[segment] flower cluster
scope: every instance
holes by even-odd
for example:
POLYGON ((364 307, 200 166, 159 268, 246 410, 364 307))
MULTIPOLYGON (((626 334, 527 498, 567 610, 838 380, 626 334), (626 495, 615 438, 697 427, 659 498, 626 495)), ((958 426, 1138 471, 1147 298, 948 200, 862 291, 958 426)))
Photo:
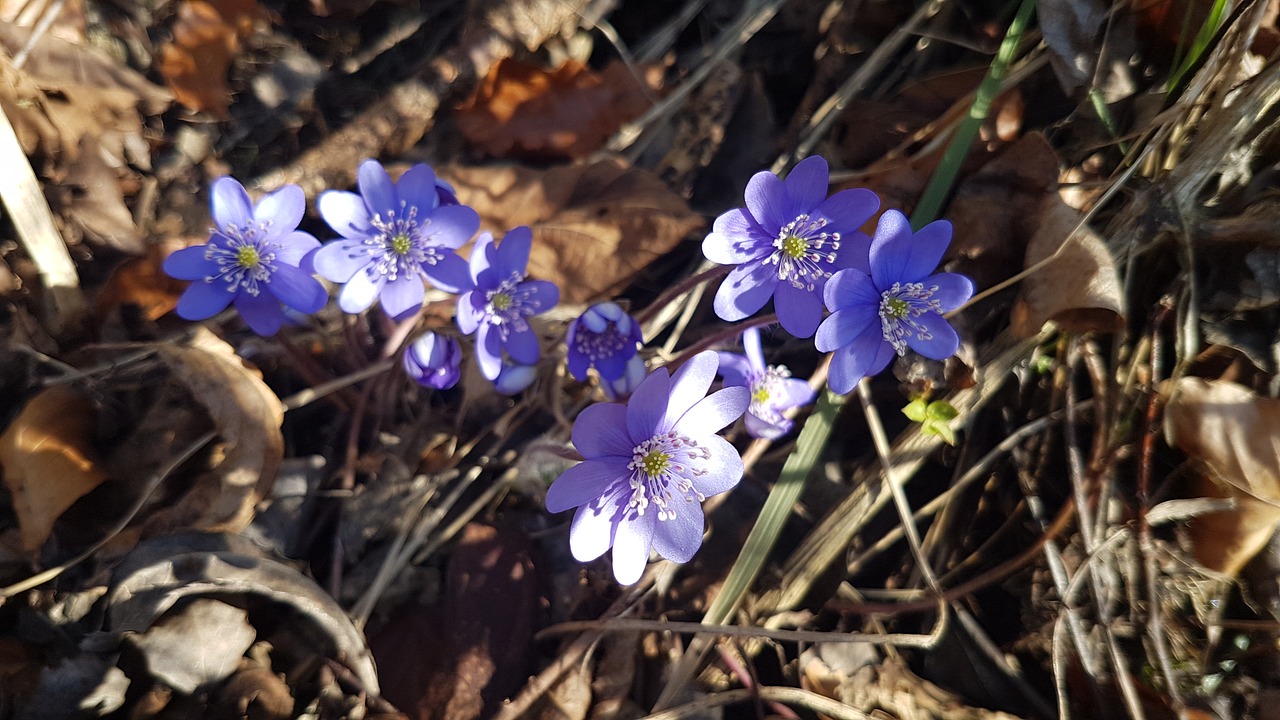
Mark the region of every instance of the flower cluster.
MULTIPOLYGON (((477 336, 476 357, 483 373, 501 393, 516 393, 532 383, 540 345, 527 319, 556 305, 559 291, 552 283, 524 279, 533 234, 527 226, 513 229, 498 250, 490 234, 481 235, 469 263, 456 253, 480 228, 477 211, 459 203, 453 189, 424 164, 415 165, 394 182, 380 163, 367 159, 358 169, 358 193, 332 190, 319 195, 318 213, 339 237, 323 245, 311 234, 297 230, 307 208, 301 188, 291 184, 264 197, 255 208, 242 185, 228 176, 212 183, 210 204, 214 226, 208 243, 174 252, 163 267, 174 278, 193 281, 178 303, 177 314, 188 320, 209 319, 233 303, 253 332, 272 336, 283 326, 286 310, 311 315, 327 304, 328 292, 314 275, 339 285, 338 306, 346 313, 359 314, 378 302, 392 320, 406 320, 422 310, 427 284, 459 296, 457 321, 462 334, 477 336)), ((406 347, 401 360, 407 376, 425 387, 447 389, 459 381, 462 350, 456 338, 427 332, 406 347)))
MULTIPOLYGON (((234 179, 221 177, 211 187, 212 230, 207 244, 177 251, 164 264, 167 274, 192 282, 177 304, 177 314, 189 320, 205 320, 234 305, 253 332, 274 335, 291 316, 319 312, 329 295, 317 277, 338 285, 337 306, 356 315, 377 304, 392 321, 409 321, 421 312, 429 286, 456 297, 455 332, 436 327, 406 344, 400 362, 406 376, 424 387, 445 391, 458 383, 468 337, 480 372, 503 394, 521 393, 537 379, 545 340, 531 319, 559 304, 560 291, 553 283, 527 277, 534 232, 526 226, 509 229, 501 239, 480 230, 480 216, 426 165, 416 165, 395 180, 374 160, 359 166, 357 192, 326 190, 317 200, 318 213, 337 237, 325 243, 298 229, 307 208, 301 188, 287 185, 254 203, 234 179), (468 261, 457 252, 476 238, 468 261)), ((701 545, 704 528, 702 500, 735 487, 744 473, 743 459, 719 433, 742 417, 749 436, 777 440, 793 430, 792 412, 814 401, 815 391, 781 365, 768 365, 758 329, 742 332, 743 353, 701 351, 671 374, 665 366, 646 371, 641 324, 614 301, 592 304, 564 329, 566 370, 580 382, 595 380, 608 401, 587 406, 573 423, 572 442, 584 459, 562 473, 547 490, 546 506, 552 513, 574 509, 569 545, 576 559, 591 561, 612 549, 614 574, 622 584, 638 580, 652 551, 675 562, 687 562, 701 545)), ((714 297, 714 311, 727 322, 743 320, 772 301, 780 326, 796 338, 812 337, 816 350, 832 353, 828 385, 841 394, 909 350, 939 360, 956 353, 960 338, 944 317, 971 298, 974 285, 962 275, 934 272, 951 239, 951 225, 939 220, 914 232, 900 211, 884 211, 871 238, 860 230, 880 210, 877 195, 861 188, 828 194, 829 174, 825 159, 805 158, 783 179, 769 172, 756 173, 746 185, 745 206, 720 214, 701 246, 708 260, 731 267, 714 297)))
MULTIPOLYGON (((973 285, 966 277, 950 273, 931 274, 950 243, 951 225, 939 220, 913 233, 904 215, 894 209, 882 213, 873 240, 857 230, 879 209, 875 195, 863 189, 845 190, 826 198, 829 177, 825 160, 812 156, 798 163, 784 181, 766 171, 752 177, 746 189, 746 206, 720 215, 703 243, 704 255, 713 262, 736 265, 720 286, 713 306, 722 320, 737 321, 757 312, 772 297, 780 325, 798 338, 816 334, 815 345, 821 352, 834 352, 828 379, 833 392, 848 393, 862 377, 880 372, 895 355, 903 356, 909 348, 930 359, 945 359, 956 352, 960 339, 942 315, 960 307, 972 296, 973 285), (832 313, 823 320, 823 306, 832 313)), ((756 418, 754 433, 775 432, 786 426, 756 418)))

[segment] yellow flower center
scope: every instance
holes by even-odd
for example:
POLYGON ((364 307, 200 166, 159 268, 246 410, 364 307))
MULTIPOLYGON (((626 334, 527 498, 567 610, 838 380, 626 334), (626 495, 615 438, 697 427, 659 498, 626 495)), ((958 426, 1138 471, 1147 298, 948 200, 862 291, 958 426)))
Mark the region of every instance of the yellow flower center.
POLYGON ((764 403, 768 401, 770 396, 769 388, 764 384, 762 383, 753 389, 751 396, 752 403, 764 403))
POLYGON ((646 475, 650 477, 656 477, 666 472, 670 465, 671 455, 656 449, 646 453, 640 461, 640 465, 646 475))
POLYGON ((236 261, 239 266, 243 268, 254 268, 258 266, 260 262, 260 255, 258 251, 255 247, 246 245, 239 248, 236 254, 236 261))
POLYGON ((791 235, 783 239, 781 247, 782 251, 788 256, 793 259, 800 259, 804 257, 808 251, 809 245, 807 241, 795 235, 791 235))
POLYGON ((491 302, 495 310, 500 311, 504 311, 510 308, 512 304, 512 299, 510 295, 506 293, 500 292, 493 295, 491 302))
POLYGON ((392 251, 399 255, 405 255, 412 249, 412 241, 409 235, 403 232, 393 236, 391 240, 391 247, 392 251))
POLYGON ((909 303, 901 298, 891 297, 885 299, 882 304, 882 309, 883 313, 891 317, 900 319, 906 317, 909 313, 909 303))

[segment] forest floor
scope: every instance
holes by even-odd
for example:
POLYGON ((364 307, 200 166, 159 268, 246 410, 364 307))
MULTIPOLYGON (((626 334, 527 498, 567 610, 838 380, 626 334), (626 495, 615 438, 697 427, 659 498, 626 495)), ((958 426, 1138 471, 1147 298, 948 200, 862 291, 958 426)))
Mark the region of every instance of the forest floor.
POLYGON ((0 718, 761 718, 1280 718, 1280 383, 1280 34, 1275 0, 917 0, 0 0, 0 537, 0 718), (326 244, 338 237, 316 204, 322 191, 357 191, 358 167, 372 158, 395 178, 425 162, 494 237, 531 227, 530 277, 557 285, 559 304, 533 319, 539 362, 509 362, 495 387, 455 319, 455 296, 429 284, 422 306, 392 320, 379 306, 348 313, 339 283, 318 313, 288 312, 278 333, 259 336, 233 307, 196 322, 176 312, 190 283, 165 274, 166 257, 211 238, 214 181, 233 176, 255 201, 292 184, 307 198, 300 229, 326 244), (571 514, 547 511, 547 487, 587 453, 580 413, 607 399, 598 375, 576 379, 567 367, 566 330, 592 303, 614 301, 639 321, 648 372, 684 366, 702 350, 742 352, 744 328, 759 327, 763 356, 818 391, 781 436, 761 439, 737 422, 721 433, 743 458, 744 476, 732 491, 706 498, 702 547, 684 564, 653 554, 638 582, 619 584, 618 549, 583 563, 571 553, 571 514), (736 325, 718 318, 714 300, 727 268, 705 260, 702 241, 761 171, 783 176, 813 155, 827 160, 831 193, 865 187, 880 200, 861 232, 874 236, 881 212, 902 211, 916 228, 944 219, 953 233, 941 270, 970 277, 977 294, 948 317, 961 343, 946 361, 905 352, 843 397, 823 390, 830 365, 813 341, 778 328, 771 305, 736 325), (461 382, 442 390, 416 383, 401 356, 426 331, 462 341, 461 382))

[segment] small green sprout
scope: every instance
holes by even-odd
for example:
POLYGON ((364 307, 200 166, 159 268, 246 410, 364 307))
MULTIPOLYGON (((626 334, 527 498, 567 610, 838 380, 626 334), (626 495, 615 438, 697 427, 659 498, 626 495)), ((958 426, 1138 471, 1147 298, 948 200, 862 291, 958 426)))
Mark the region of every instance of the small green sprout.
POLYGON ((944 400, 929 402, 925 396, 914 398, 902 411, 911 421, 921 423, 924 434, 937 435, 948 444, 953 446, 957 443, 954 431, 948 423, 958 416, 958 410, 944 400))

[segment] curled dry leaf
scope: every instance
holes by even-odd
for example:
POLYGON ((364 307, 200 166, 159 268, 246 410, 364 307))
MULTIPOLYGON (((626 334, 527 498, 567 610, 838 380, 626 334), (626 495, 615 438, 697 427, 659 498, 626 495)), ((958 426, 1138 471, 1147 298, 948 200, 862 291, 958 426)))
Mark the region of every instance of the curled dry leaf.
POLYGON ((1165 402, 1165 428, 1170 440, 1204 470, 1201 490, 1207 497, 1225 497, 1235 499, 1235 509, 1203 514, 1190 523, 1196 558, 1207 568, 1234 577, 1268 541, 1280 523, 1280 400, 1259 396, 1237 383, 1183 377, 1160 388, 1165 402))
POLYGON ((661 68, 654 66, 641 69, 645 85, 641 85, 625 63, 614 61, 598 74, 576 60, 569 60, 551 72, 517 60, 504 59, 493 67, 472 96, 456 112, 459 130, 475 148, 491 156, 545 159, 570 159, 583 158, 602 147, 605 141, 625 123, 638 116, 652 105, 652 94, 661 83, 661 68))
POLYGON ((267 19, 267 15, 255 0, 185 0, 179 7, 177 21, 173 28, 173 39, 161 48, 158 69, 179 102, 191 110, 207 112, 224 118, 230 102, 230 89, 227 83, 227 72, 234 57, 240 50, 240 39, 248 35, 257 23, 267 19))
POLYGON ((166 614, 145 632, 128 636, 128 642, 141 653, 150 673, 169 687, 189 695, 200 688, 219 683, 236 671, 243 656, 256 639, 256 632, 248 621, 248 613, 243 609, 211 598, 196 598, 166 614))
POLYGON ((12 495, 24 549, 33 552, 45 542, 59 516, 78 500, 108 479, 89 442, 93 434, 94 413, 87 397, 67 386, 53 386, 36 395, 0 436, 0 473, 12 495))
POLYGON ((187 508, 189 527, 240 531, 251 521, 256 503, 270 490, 283 458, 283 408, 278 398, 262 380, 259 372, 249 367, 235 353, 234 348, 201 327, 187 345, 161 344, 155 349, 174 377, 205 410, 213 421, 223 443, 211 480, 216 483, 216 491, 201 493, 197 487, 186 497, 189 502, 199 502, 201 506, 187 508))
MULTIPOLYGON (((142 542, 112 571, 103 630, 123 634, 148 632, 169 612, 198 597, 246 604, 250 607, 276 607, 271 627, 253 626, 258 636, 273 631, 295 639, 297 644, 277 645, 278 664, 288 667, 315 668, 316 652, 345 665, 370 696, 380 694, 377 673, 364 639, 340 605, 316 583, 292 567, 265 555, 263 550, 251 541, 236 535, 191 532, 175 534, 142 542)), ((236 619, 237 633, 246 638, 248 633, 236 619)), ((248 620, 253 624, 258 616, 251 613, 248 620)))
POLYGON ((1068 205, 1055 193, 1044 198, 1039 211, 1039 226, 1027 246, 1025 266, 1029 268, 1049 258, 1054 257, 1023 281, 1022 293, 1013 311, 1012 328, 1023 337, 1029 337, 1039 332, 1045 323, 1051 321, 1072 332, 1117 330, 1123 320, 1124 300, 1114 260, 1102 239, 1086 225, 1075 231, 1083 216, 1079 211, 1068 205))
POLYGON ((702 226, 703 221, 657 177, 641 169, 629 168, 619 160, 607 159, 592 163, 540 170, 514 165, 477 167, 444 167, 439 172, 454 184, 460 201, 478 210, 484 228, 499 235, 508 228, 527 224, 533 228, 534 240, 529 267, 531 275, 558 283, 563 303, 581 303, 618 294, 649 263, 674 249, 691 231, 702 226))

